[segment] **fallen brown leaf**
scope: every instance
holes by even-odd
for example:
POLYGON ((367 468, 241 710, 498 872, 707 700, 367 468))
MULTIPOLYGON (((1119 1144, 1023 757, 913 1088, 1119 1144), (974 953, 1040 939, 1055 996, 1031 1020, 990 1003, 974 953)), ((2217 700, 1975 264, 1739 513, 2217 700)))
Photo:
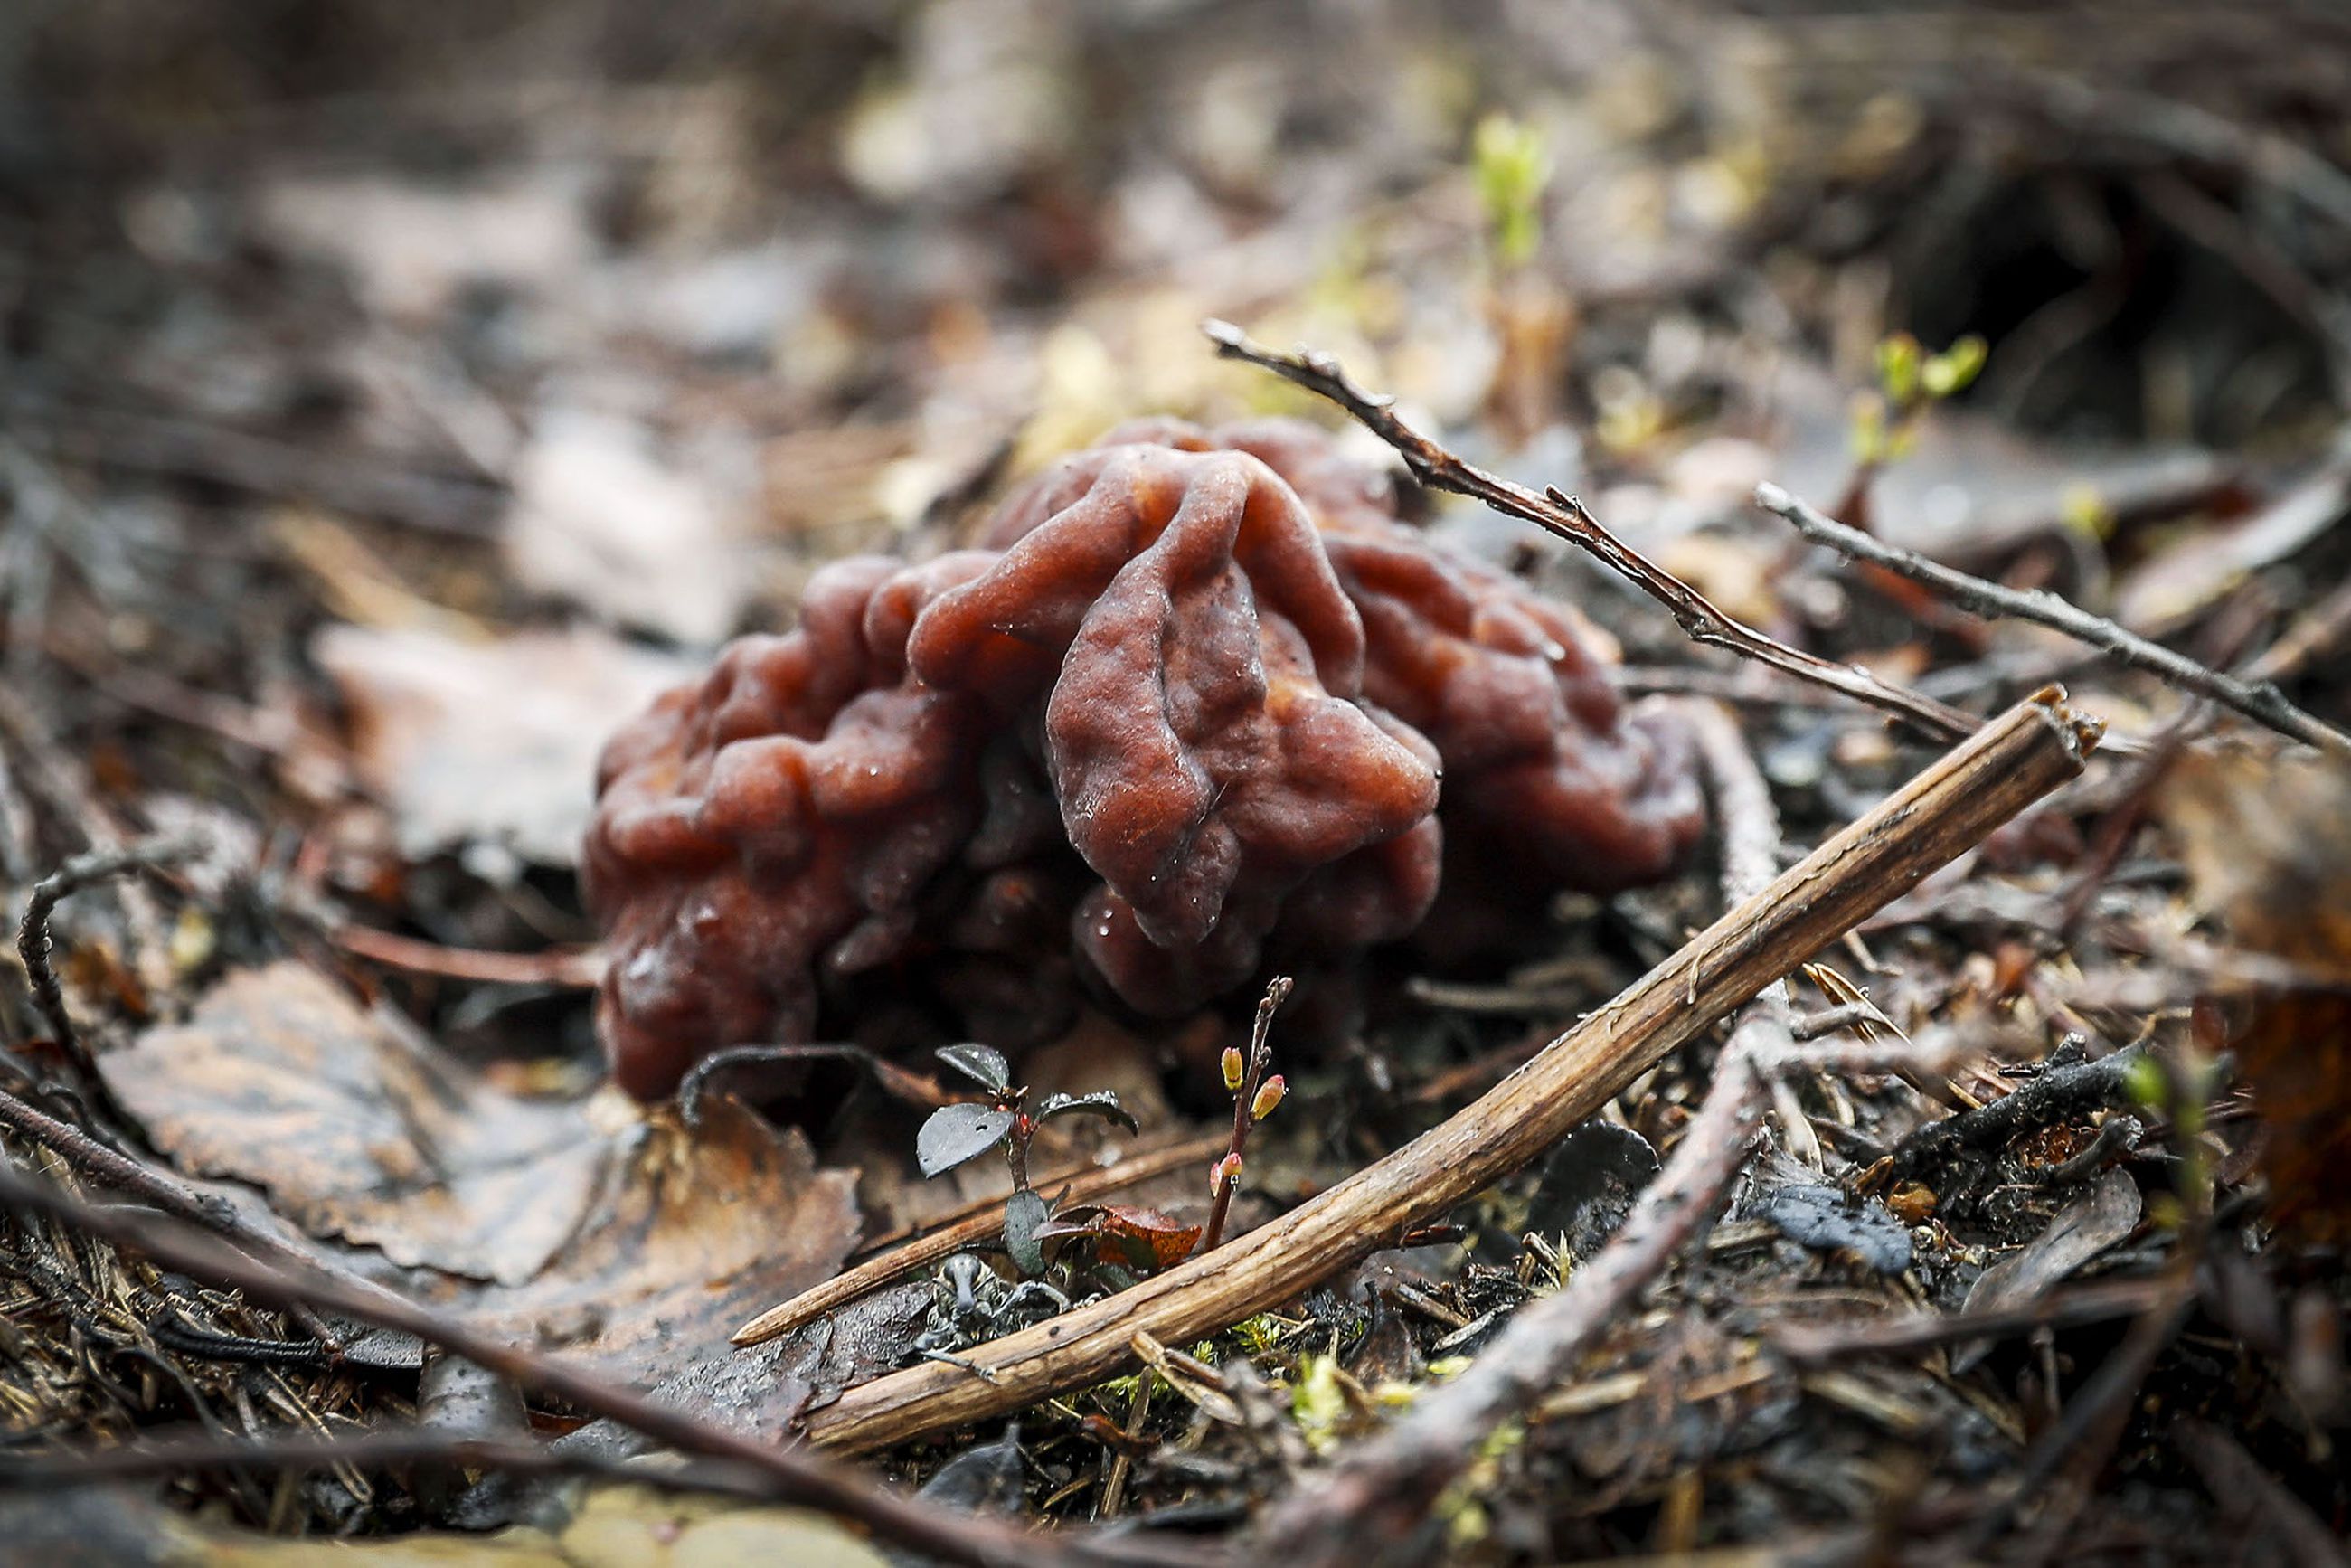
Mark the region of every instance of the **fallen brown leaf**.
MULTIPOLYGON (((728 1335, 747 1315, 837 1273, 861 1229, 852 1172, 820 1169, 805 1136, 796 1128, 779 1132, 746 1108, 724 1103, 708 1107, 702 1126, 689 1130, 664 1106, 610 1135, 611 1166, 593 1207, 575 1239, 543 1270, 521 1285, 484 1290, 473 1305, 544 1343, 639 1381, 661 1382, 733 1356, 728 1335)), ((636 1109, 608 1099, 598 1103, 616 1115, 637 1115, 636 1109)))
POLYGON ((156 1146, 193 1175, 233 1177, 265 1188, 276 1210, 308 1232, 378 1248, 395 1262, 514 1284, 531 1279, 580 1228, 612 1156, 606 1137, 586 1138, 577 1107, 523 1100, 495 1089, 384 1011, 371 1012, 316 971, 289 961, 231 973, 204 996, 186 1022, 148 1030, 130 1047, 101 1058, 104 1077, 156 1146))
POLYGON ((319 974, 291 961, 231 974, 206 994, 186 1023, 155 1029, 101 1061, 108 1081, 158 1147, 188 1171, 260 1186, 276 1211, 313 1235, 376 1248, 395 1262, 477 1281, 447 1293, 453 1307, 648 1385, 683 1378, 730 1353, 727 1335, 747 1315, 836 1273, 861 1227, 852 1172, 819 1169, 806 1139, 728 1102, 712 1103, 699 1128, 686 1128, 671 1107, 643 1110, 611 1093, 564 1103, 528 1100, 498 1090, 385 1009, 371 1012, 319 974))

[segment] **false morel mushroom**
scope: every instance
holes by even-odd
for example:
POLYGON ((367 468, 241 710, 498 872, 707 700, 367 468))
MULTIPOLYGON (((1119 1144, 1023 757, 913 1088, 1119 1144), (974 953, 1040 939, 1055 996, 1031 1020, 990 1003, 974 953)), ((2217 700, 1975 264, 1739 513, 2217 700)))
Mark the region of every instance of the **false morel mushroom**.
POLYGON ((870 556, 836 562, 811 578, 794 632, 737 640, 701 683, 668 693, 606 747, 583 865, 587 894, 611 949, 597 1019, 618 1082, 642 1098, 665 1095, 698 1057, 732 1044, 807 1039, 830 1011, 852 1006, 862 977, 905 975, 990 1039, 1050 1026, 1081 984, 1144 1015, 1177 1016, 1244 988, 1270 960, 1309 967, 1410 935, 1448 881, 1606 892, 1667 875, 1702 823, 1685 741, 1670 723, 1627 712, 1605 677, 1606 641, 1573 613, 1498 570, 1445 554, 1396 518, 1385 476, 1348 460, 1318 430, 1279 421, 1214 431, 1158 420, 1122 428, 1009 496, 971 549, 914 565, 870 556))

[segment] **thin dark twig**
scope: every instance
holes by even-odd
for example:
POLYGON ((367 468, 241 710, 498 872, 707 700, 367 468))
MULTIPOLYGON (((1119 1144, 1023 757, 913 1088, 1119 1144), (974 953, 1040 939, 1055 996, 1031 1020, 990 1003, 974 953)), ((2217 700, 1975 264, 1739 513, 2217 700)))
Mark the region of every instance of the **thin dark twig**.
MULTIPOLYGON (((0 683, 0 731, 22 754, 18 777, 62 828, 70 831, 94 853, 121 850, 131 841, 109 802, 97 792, 86 768, 66 752, 35 706, 5 683, 0 683)), ((161 921, 142 885, 135 882, 123 885, 119 894, 126 920, 138 943, 134 961, 150 989, 159 989, 169 980, 162 956, 161 921)))
POLYGON ((183 836, 143 842, 121 849, 95 852, 69 859, 33 888, 19 927, 17 946, 36 1003, 49 1026, 56 1044, 82 1079, 87 1092, 101 1103, 111 1103, 95 1061, 72 1023, 50 959, 54 946, 48 923, 57 904, 68 896, 89 886, 124 874, 174 865, 204 853, 207 845, 201 838, 183 836))
POLYGON ((2141 1314, 2165 1299, 2172 1286, 2164 1275, 2105 1281, 2053 1292, 2014 1306, 1958 1312, 1915 1311, 1855 1322, 1820 1323, 1774 1323, 1766 1333, 1772 1349, 1802 1365, 1825 1365, 1854 1357, 1903 1354, 1971 1339, 2011 1336, 2043 1327, 2074 1325, 2141 1314))
MULTIPOLYGON (((1954 1544, 1963 1560, 1977 1559, 2011 1521, 2046 1490, 2053 1494, 2036 1526, 2043 1554, 2064 1535, 2092 1491, 2095 1475, 2111 1455, 2133 1410, 2137 1392, 2185 1323, 2197 1297, 2201 1263, 2213 1231, 2212 1186, 2190 1138, 2180 1142, 2183 1163, 2178 1190, 2184 1214, 2173 1251, 2163 1265, 2161 1294, 2134 1320, 2121 1344, 2101 1363, 2051 1425, 2036 1437, 2005 1492, 1981 1510, 1954 1544)), ((2227 1072, 2225 1055, 2206 1074, 2176 1057, 2152 1058, 2162 1068, 2170 1103, 2204 1103, 2227 1072)))
POLYGON ((272 1340, 222 1333, 193 1325, 174 1310, 167 1308, 167 1315, 147 1326, 158 1344, 188 1358, 260 1365, 316 1367, 329 1360, 330 1348, 315 1341, 272 1340))
POLYGON ((452 947, 353 924, 326 926, 321 934, 334 946, 362 958, 394 968, 457 979, 516 985, 547 985, 570 989, 592 990, 600 980, 608 957, 601 948, 556 948, 536 953, 515 953, 452 947))
MULTIPOLYGON (((1127 1447, 1113 1447, 1109 1451, 1102 1491, 1096 1511, 1097 1519, 1114 1519, 1121 1510, 1134 1456, 1127 1447)), ((1145 1423, 1156 1378, 1147 1370, 1138 1375, 1123 1432, 1134 1446, 1140 1446, 1145 1438, 1145 1423)))
MULTIPOLYGON (((285 1243, 247 1223, 225 1199, 204 1193, 102 1143, 82 1130, 46 1113, 15 1095, 0 1090, 0 1124, 51 1152, 87 1178, 208 1230, 258 1257, 288 1260, 333 1274, 350 1287, 395 1303, 400 1299, 361 1277, 329 1268, 323 1261, 307 1258, 285 1243)), ((295 1316, 330 1348, 339 1343, 338 1336, 306 1306, 297 1306, 295 1316)))
MULTIPOLYGON (((2133 1321, 2120 1346, 2103 1361, 2050 1427, 2041 1433, 2024 1457, 2009 1491, 1980 1511, 1958 1543, 1962 1561, 1978 1560, 2012 1517, 2070 1466, 2085 1470, 2104 1458, 2118 1437, 2137 1393, 2185 1322, 2195 1297, 2193 1261, 2167 1270, 2164 1291, 2133 1321)), ((2078 1505, 2082 1489, 2076 1487, 2072 1497, 2058 1500, 2061 1509, 2078 1505)))
POLYGON ((1473 497, 1503 513, 1534 523, 1596 558, 1664 606, 1692 641, 1720 647, 1898 716, 1929 736, 1947 740, 1964 738, 1980 727, 1980 719, 1912 690, 1887 683, 1858 666, 1828 661, 1787 645, 1730 616, 1692 588, 1604 529, 1577 500, 1554 487, 1541 495, 1475 466, 1407 425, 1393 411, 1391 400, 1356 386, 1333 357, 1313 351, 1283 355, 1255 342, 1231 323, 1210 319, 1202 327, 1221 355, 1256 364, 1336 403, 1398 452, 1416 478, 1425 486, 1473 497))
POLYGON ((201 1193, 146 1166, 66 1122, 51 1116, 16 1095, 0 1089, 0 1124, 50 1151, 85 1176, 234 1240, 245 1241, 234 1207, 224 1198, 201 1193))
POLYGON ((1610 666, 1605 672, 1608 680, 1621 693, 1629 695, 1667 695, 1708 697, 1731 704, 1851 714, 1850 703, 1833 691, 1824 691, 1757 665, 1740 664, 1734 667, 1628 665, 1610 666))
POLYGON ((193 1276, 206 1278, 281 1304, 301 1302, 417 1337, 592 1414, 606 1416, 686 1453, 750 1466, 773 1479, 775 1495, 858 1523, 883 1539, 947 1561, 979 1565, 1066 1562, 1083 1554, 1113 1561, 1165 1563, 1196 1561, 1168 1548, 1098 1538, 1081 1542, 1040 1537, 889 1491, 805 1448, 785 1448, 729 1430, 697 1416, 387 1292, 371 1293, 310 1267, 281 1267, 246 1256, 159 1215, 96 1207, 0 1166, 0 1206, 37 1213, 193 1276))
POLYGON ((909 1103, 935 1109, 948 1103, 951 1098, 935 1082, 884 1060, 865 1048, 852 1044, 820 1042, 799 1044, 745 1044, 720 1050, 698 1061, 682 1082, 676 1094, 682 1118, 689 1127, 701 1125, 705 1099, 714 1091, 712 1082, 740 1068, 810 1061, 846 1061, 872 1076, 883 1090, 909 1103))
POLYGON ((1791 1039, 1799 1043, 1811 1041, 1859 1025, 1876 1021, 1883 1016, 1874 1004, 1865 999, 1838 1005, 1798 1018, 1791 1027, 1791 1039))
POLYGON ((2273 682, 2250 682, 2221 673, 2081 608, 2046 590, 2011 590, 1896 547, 1831 518, 1776 485, 1762 484, 1755 491, 1756 505, 1787 521, 1808 539, 1834 549, 1846 559, 1886 568, 1936 591, 1961 608, 1983 617, 2021 619, 2053 629, 2185 690, 2214 701, 2280 733, 2345 758, 2351 758, 2351 737, 2288 702, 2273 682))

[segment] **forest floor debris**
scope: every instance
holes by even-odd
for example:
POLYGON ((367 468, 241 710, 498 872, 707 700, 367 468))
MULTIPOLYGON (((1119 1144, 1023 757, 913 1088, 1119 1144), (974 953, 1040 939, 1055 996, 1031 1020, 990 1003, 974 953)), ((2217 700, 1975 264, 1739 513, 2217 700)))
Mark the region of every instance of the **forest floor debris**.
POLYGON ((1522 7, 1393 5, 1285 22, 1254 7, 957 0, 760 18, 697 0, 656 25, 596 0, 524 28, 365 0, 312 26, 48 7, 0 27, 0 890, 25 922, 0 1012, 0 1528, 20 1547, 189 1563, 299 1561, 321 1541, 532 1563, 804 1554, 812 1560, 1525 1562, 1727 1551, 1924 1562, 2343 1560, 2351 925, 2345 403, 2349 27, 2309 6, 1896 16, 1600 5, 1572 35, 1522 7), (1710 853, 1664 887, 1557 902, 1510 958, 1461 970, 1405 956, 1347 1049, 1318 1060, 1240 1009, 1164 1030, 1092 1015, 1019 1085, 859 1044, 732 1059, 681 1106, 643 1110, 594 1088, 596 950, 573 867, 601 735, 733 631, 783 628, 810 572, 860 549, 935 553, 1037 465, 1138 414, 1314 417, 1402 474, 1416 520, 1586 611, 1625 651, 1618 689, 1697 712, 1718 800, 1710 853), (1062 1312, 998 1276, 1031 1246, 1143 1277, 1062 1312), (1141 1134, 1060 1115, 1007 1167, 995 1119, 1111 1091, 1141 1134), (934 1182, 917 1175, 918 1129, 944 1099, 991 1135, 934 1182), (825 1074, 841 1113, 778 1126, 758 1109, 788 1074, 825 1074), (2034 694, 2060 680, 2114 741, 2094 751, 2034 694), (1183 1087, 1228 1047, 1243 1054, 1232 1104, 1183 1087))

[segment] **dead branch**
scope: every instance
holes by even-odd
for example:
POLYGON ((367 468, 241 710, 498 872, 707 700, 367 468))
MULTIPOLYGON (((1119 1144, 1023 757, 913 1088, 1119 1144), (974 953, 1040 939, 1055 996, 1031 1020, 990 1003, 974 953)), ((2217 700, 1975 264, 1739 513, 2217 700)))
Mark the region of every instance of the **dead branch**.
POLYGON ((557 947, 536 953, 513 953, 452 947, 353 924, 344 924, 325 929, 326 938, 341 950, 392 968, 450 978, 502 984, 549 985, 572 989, 592 989, 601 981, 606 958, 601 948, 557 947))
POLYGON ((1798 1043, 1812 1041, 1861 1024, 1876 1021, 1882 1016, 1873 1003, 1865 1000, 1841 1004, 1799 1018, 1791 1029, 1792 1039, 1798 1043))
POLYGON ((1903 1139, 1894 1151, 1889 1180, 1907 1180, 1965 1149, 1999 1146, 2019 1134, 2060 1118, 2108 1105, 2126 1093, 2131 1074, 2146 1053, 2145 1046, 2136 1044, 2099 1060, 2048 1069, 2010 1093, 1969 1111, 1925 1125, 1903 1139))
MULTIPOLYGON (((826 1458, 749 1437, 434 1311, 391 1295, 361 1291, 308 1264, 265 1264, 172 1219, 151 1212, 96 1207, 0 1166, 0 1207, 37 1214, 195 1277, 208 1279, 282 1305, 301 1304, 417 1336, 526 1386, 618 1422, 690 1455, 751 1467, 773 1480, 778 1496, 861 1525, 879 1537, 944 1560, 987 1568, 1078 1559, 1078 1542, 1033 1536, 986 1519, 895 1494, 826 1458)), ((1084 1542, 1083 1552, 1099 1560, 1164 1563, 1197 1562, 1196 1557, 1140 1542, 1098 1539, 1084 1542)))
POLYGON ((967 1358, 987 1375, 936 1364, 911 1367, 856 1388, 807 1419, 808 1435, 819 1446, 860 1452, 1018 1408, 1104 1378, 1128 1364, 1135 1333, 1185 1343, 1287 1300, 1537 1157, 1648 1067, 1827 946, 1869 912, 1965 851, 2039 796, 2079 774, 2101 727, 2072 710, 2053 689, 2007 712, 1751 899, 1739 905, 1610 1003, 1562 1035, 1524 1068, 1435 1129, 1271 1223, 1114 1296, 971 1350, 967 1358))
MULTIPOLYGON (((910 1272, 940 1260, 956 1251, 1002 1236, 1004 1198, 996 1197, 978 1200, 941 1227, 870 1260, 752 1319, 734 1333, 732 1343, 747 1347, 778 1337, 910 1272)), ((1227 1147, 1228 1134, 1221 1133, 1188 1138, 1154 1150, 1131 1154, 1108 1168, 1092 1167, 1039 1181, 1039 1190, 1065 1195, 1066 1203, 1086 1203, 1170 1171, 1211 1161, 1227 1147)))
POLYGON ((1949 1073, 1972 1053, 1947 1031, 1938 1031, 1912 1041, 1885 1036, 1855 1040, 1788 1044, 1761 1053, 1757 1065, 1768 1074, 1801 1071, 1833 1073, 1893 1073, 1927 1082, 1949 1073))
POLYGON ((2179 688, 2220 704, 2278 732, 2345 758, 2351 758, 2351 737, 2288 702, 2273 683, 2247 682, 2220 672, 2089 612, 2046 590, 2012 590, 1943 565, 1836 521, 1776 485, 1766 483, 1756 488, 1755 504, 1788 522, 1807 540, 1831 548, 1848 559, 1882 567, 1930 588, 1969 612, 1990 618, 2021 619, 2053 629, 2179 688))
POLYGON ((1396 450, 1416 479, 1425 486, 1473 497, 1508 515, 1534 523, 1596 558, 1664 606, 1692 641, 1727 649, 1775 669, 1892 713, 1936 738, 1950 742, 1973 733, 1982 720, 1915 691, 1887 683, 1859 666, 1828 661, 1789 646, 1729 615, 1698 591, 1608 532, 1577 500, 1554 487, 1541 495, 1475 466, 1415 430, 1393 412, 1392 400, 1357 386, 1333 357, 1311 350, 1283 355, 1257 343, 1228 321, 1210 319, 1202 328, 1222 356, 1254 363, 1334 402, 1396 450))

